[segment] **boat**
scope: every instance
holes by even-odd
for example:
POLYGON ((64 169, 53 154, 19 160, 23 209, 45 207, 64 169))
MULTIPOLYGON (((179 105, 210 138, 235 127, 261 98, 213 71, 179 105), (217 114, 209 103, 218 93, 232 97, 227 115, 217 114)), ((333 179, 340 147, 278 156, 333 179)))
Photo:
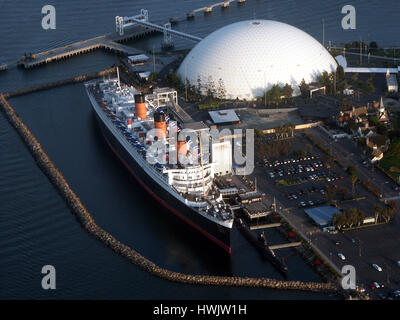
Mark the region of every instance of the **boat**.
POLYGON ((199 148, 188 138, 175 141, 169 137, 172 130, 179 134, 183 127, 181 123, 171 120, 166 109, 167 104, 173 100, 173 105, 178 103, 176 90, 168 88, 157 88, 150 94, 143 94, 134 87, 122 83, 119 78, 99 79, 88 81, 84 85, 100 129, 105 140, 113 152, 142 187, 163 206, 180 219, 230 254, 231 250, 231 232, 233 224, 233 212, 228 204, 224 202, 222 195, 214 180, 214 163, 208 160, 205 153, 198 152, 199 148), (155 142, 166 145, 167 153, 164 159, 168 160, 172 152, 176 152, 179 159, 183 154, 190 160, 186 163, 169 164, 158 160, 154 162, 152 156, 147 157, 148 152, 155 142), (151 129, 158 129, 157 136, 151 134, 151 129))

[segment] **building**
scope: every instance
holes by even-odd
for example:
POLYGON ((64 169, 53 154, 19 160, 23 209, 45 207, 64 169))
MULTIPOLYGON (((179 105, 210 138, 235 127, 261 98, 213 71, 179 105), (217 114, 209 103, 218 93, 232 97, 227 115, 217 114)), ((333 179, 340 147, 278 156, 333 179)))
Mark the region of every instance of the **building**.
POLYGON ((185 58, 178 70, 181 79, 187 79, 193 85, 198 85, 198 79, 204 92, 211 87, 215 88, 216 92, 224 92, 224 98, 253 100, 264 96, 264 92, 276 84, 282 86, 288 83, 293 87, 295 96, 301 93, 298 87, 303 78, 307 83, 313 82, 324 71, 331 72, 336 70, 337 64, 335 60, 327 50, 316 40, 308 34, 297 28, 284 23, 268 20, 251 20, 238 22, 224 27, 210 34, 196 45, 185 58))
POLYGON ((338 125, 342 127, 346 125, 349 121, 350 119, 354 120, 355 123, 361 123, 367 120, 368 111, 366 106, 358 107, 352 106, 350 109, 346 110, 342 108, 336 117, 336 121, 338 125))
POLYGON ((143 54, 140 54, 136 55, 128 56, 128 60, 131 65, 142 65, 148 62, 149 61, 149 57, 147 55, 143 54))
POLYGON ((332 219, 334 214, 341 214, 340 210, 333 206, 323 206, 319 207, 316 207, 304 210, 308 217, 318 226, 324 231, 333 231, 334 227, 332 223, 332 219))
POLYGON ((213 123, 218 125, 223 124, 233 124, 241 122, 235 111, 231 109, 227 109, 229 110, 209 111, 210 118, 212 119, 213 123))
POLYGON ((367 136, 366 139, 366 144, 368 148, 369 148, 367 152, 369 159, 372 163, 374 163, 382 159, 384 154, 388 149, 389 148, 390 140, 384 136, 379 134, 372 134, 374 135, 367 136))
POLYGON ((383 98, 381 96, 380 102, 378 108, 377 106, 376 114, 378 121, 382 123, 386 123, 390 121, 388 114, 386 110, 383 102, 383 98))
POLYGON ((387 87, 388 92, 398 92, 398 85, 397 78, 395 74, 388 74, 390 75, 386 77, 387 87))
POLYGON ((212 161, 215 164, 213 169, 215 174, 219 174, 223 175, 231 173, 232 169, 232 147, 231 142, 229 140, 217 143, 212 143, 211 151, 212 161))

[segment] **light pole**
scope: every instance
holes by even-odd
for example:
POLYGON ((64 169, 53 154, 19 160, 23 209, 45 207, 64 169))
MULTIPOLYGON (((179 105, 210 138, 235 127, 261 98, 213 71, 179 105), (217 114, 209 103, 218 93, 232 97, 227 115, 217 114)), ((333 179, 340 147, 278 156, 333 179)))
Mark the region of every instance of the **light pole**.
POLYGON ((155 65, 155 51, 154 53, 155 49, 154 44, 153 46, 153 72, 155 73, 156 72, 155 65))
POLYGON ((266 109, 266 98, 267 94, 266 87, 266 80, 265 69, 264 71, 264 106, 266 109))
POLYGON ((185 90, 186 102, 188 102, 188 87, 187 89, 188 85, 187 87, 188 82, 187 75, 187 63, 185 63, 185 90))
POLYGON ((381 185, 381 198, 383 198, 383 185, 389 183, 389 181, 384 181, 386 182, 382 182, 381 185))

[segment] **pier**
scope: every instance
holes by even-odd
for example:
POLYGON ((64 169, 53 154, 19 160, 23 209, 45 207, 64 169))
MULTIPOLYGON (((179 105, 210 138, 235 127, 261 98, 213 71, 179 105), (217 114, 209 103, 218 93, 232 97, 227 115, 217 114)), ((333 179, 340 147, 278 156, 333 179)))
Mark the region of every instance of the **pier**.
POLYGON ((273 245, 269 246, 270 251, 271 250, 274 250, 288 248, 300 246, 303 243, 301 242, 289 242, 291 243, 286 243, 277 245, 273 245))
POLYGON ((263 229, 279 227, 282 224, 278 223, 272 223, 268 224, 254 225, 250 226, 250 230, 254 230, 263 229))
POLYGON ((103 49, 117 54, 132 55, 141 53, 139 50, 122 44, 123 42, 143 37, 154 32, 160 32, 164 34, 163 47, 172 47, 172 43, 171 36, 179 37, 190 41, 199 42, 202 38, 176 30, 171 29, 171 23, 167 23, 162 25, 148 21, 148 10, 142 9, 140 14, 135 16, 125 17, 116 16, 116 31, 108 34, 77 42, 43 52, 33 54, 25 55, 18 61, 17 65, 28 69, 56 61, 87 53, 99 49, 103 49))
POLYGON ((119 54, 131 55, 140 53, 140 51, 134 48, 121 44, 121 42, 142 37, 148 34, 155 32, 155 30, 142 28, 138 26, 136 28, 132 28, 123 35, 120 35, 114 32, 109 34, 81 41, 68 45, 43 52, 27 56, 23 56, 17 65, 23 66, 26 69, 28 69, 56 61, 87 53, 98 49, 102 49, 119 54))
POLYGON ((204 14, 208 14, 212 13, 213 9, 216 7, 220 6, 222 8, 220 9, 225 9, 229 7, 231 3, 237 1, 238 4, 242 4, 246 2, 246 0, 226 0, 228 1, 223 1, 207 6, 195 9, 187 13, 187 18, 188 20, 193 19, 196 13, 200 12, 204 12, 204 14))
POLYGON ((113 66, 113 68, 107 69, 97 72, 92 73, 85 75, 81 75, 74 77, 62 80, 51 82, 46 83, 39 85, 21 89, 8 92, 3 94, 4 98, 8 99, 12 97, 18 96, 38 91, 45 90, 72 83, 77 83, 105 76, 112 74, 115 74, 116 70, 113 66))

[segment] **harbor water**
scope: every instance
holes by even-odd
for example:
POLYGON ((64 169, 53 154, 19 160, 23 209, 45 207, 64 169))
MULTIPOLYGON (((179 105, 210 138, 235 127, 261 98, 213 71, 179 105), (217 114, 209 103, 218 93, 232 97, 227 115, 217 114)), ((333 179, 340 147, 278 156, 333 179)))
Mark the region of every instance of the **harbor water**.
MULTIPOLYGON (((0 299, 188 299, 329 299, 334 297, 320 293, 282 291, 262 289, 196 286, 174 283, 151 276, 101 244, 82 229, 63 200, 37 166, 19 136, 0 112, 0 299), (41 270, 43 265, 54 265, 57 272, 57 289, 46 291, 41 288, 41 270)), ((195 274, 230 275, 283 278, 278 272, 258 255, 236 229, 233 233, 232 257, 222 254, 219 248, 205 240, 151 199, 119 162, 105 144, 99 131, 82 84, 71 84, 57 88, 10 99, 11 103, 100 226, 160 266, 176 271, 195 274)), ((25 53, 43 51, 113 31, 116 15, 135 15, 142 8, 148 8, 151 20, 166 21, 173 16, 183 20, 173 28, 202 37, 227 24, 237 21, 256 18, 272 19, 290 23, 308 32, 318 40, 322 40, 322 19, 325 19, 325 39, 335 41, 352 41, 361 38, 377 41, 379 45, 400 45, 399 40, 391 37, 395 32, 387 32, 387 28, 393 28, 393 13, 398 1, 352 1, 358 12, 356 30, 348 31, 341 29, 341 11, 344 1, 331 1, 323 4, 318 1, 272 0, 249 0, 242 7, 233 2, 226 11, 216 7, 211 15, 197 14, 193 21, 185 21, 186 13, 213 1, 178 0, 171 3, 159 0, 147 1, 52 1, 57 13, 57 30, 42 30, 41 25, 41 9, 47 1, 7 1, 0 2, 0 60, 12 64, 25 53)), ((100 51, 26 71, 12 67, 0 74, 0 88, 2 92, 66 78, 107 68, 115 62, 115 57, 100 51)), ((318 275, 297 256, 291 248, 279 253, 287 258, 289 280, 321 281, 318 275)), ((127 44, 145 50, 160 49, 162 34, 127 44)), ((280 243, 285 241, 276 231, 268 230, 266 234, 270 243, 280 243)), ((194 43, 175 38, 175 49, 189 49, 194 43)))

